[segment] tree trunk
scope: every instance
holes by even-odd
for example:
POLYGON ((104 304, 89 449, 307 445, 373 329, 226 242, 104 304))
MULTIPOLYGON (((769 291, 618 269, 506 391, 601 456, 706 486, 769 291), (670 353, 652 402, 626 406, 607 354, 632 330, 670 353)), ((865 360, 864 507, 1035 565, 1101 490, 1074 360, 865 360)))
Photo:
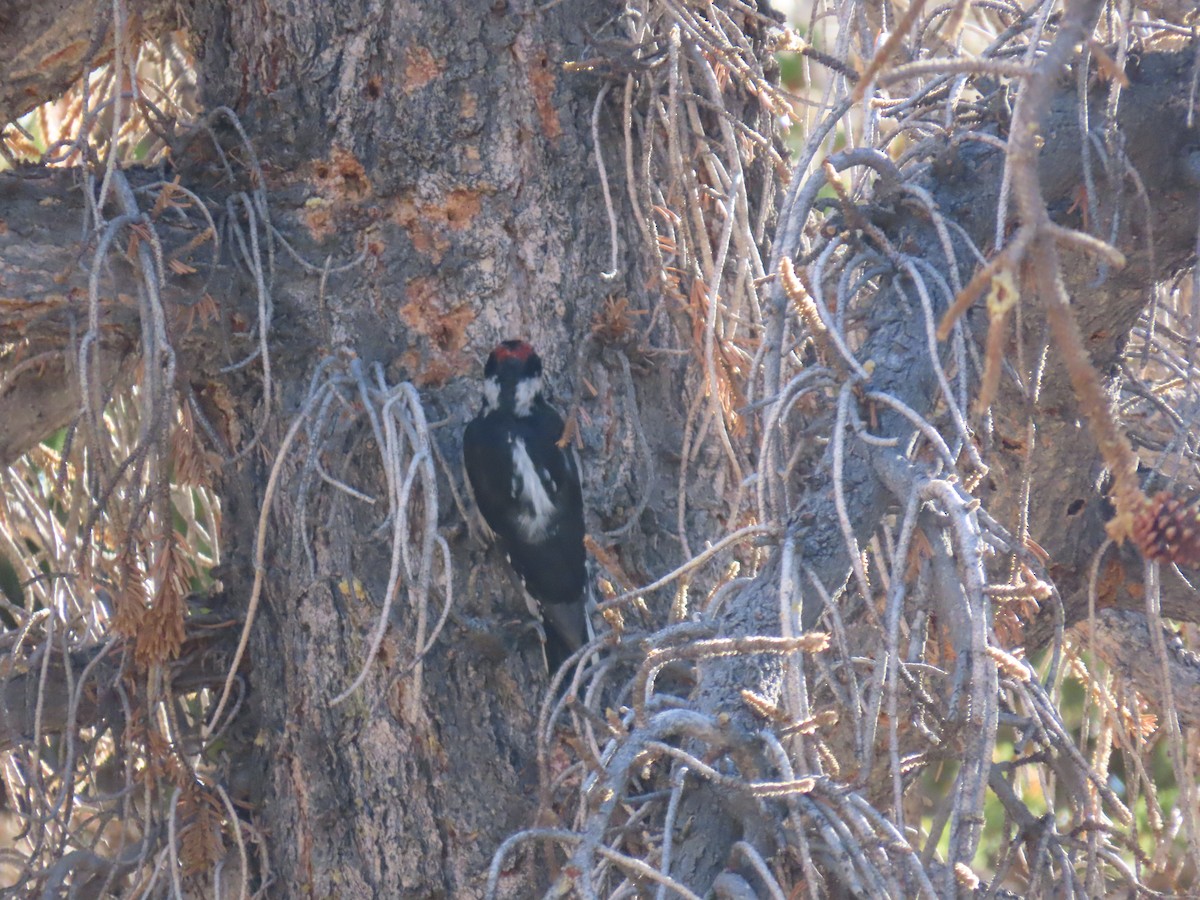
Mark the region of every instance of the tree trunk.
MULTIPOLYGON (((339 3, 204 4, 197 11, 205 106, 235 109, 259 158, 276 225, 318 269, 300 278, 277 248, 270 334, 273 391, 263 446, 276 449, 306 400, 322 359, 342 378, 353 408, 313 411, 273 490, 262 604, 250 643, 250 696, 269 763, 262 818, 282 896, 478 896, 493 852, 508 834, 534 823, 537 804, 536 724, 547 675, 535 639, 519 637, 524 606, 502 561, 468 536, 454 501, 461 491, 460 430, 477 407, 483 358, 498 339, 527 336, 543 355, 560 406, 581 403, 582 456, 592 530, 614 527, 635 507, 633 485, 657 513, 636 520, 616 553, 637 576, 669 569, 678 553, 668 498, 676 476, 668 459, 683 430, 683 369, 676 356, 650 357, 654 372, 621 375, 620 356, 592 338, 592 322, 608 299, 627 298, 630 310, 649 310, 658 305, 629 228, 611 246, 609 222, 630 220, 628 192, 620 174, 611 176, 612 211, 606 211, 598 148, 614 173, 625 149, 616 103, 596 103, 603 81, 562 65, 595 54, 588 41, 621 6, 500 3, 411 4, 387 9, 339 3), (379 446, 350 373, 358 368, 374 388, 378 365, 388 386, 407 381, 417 388, 438 449, 436 482, 421 478, 402 514, 415 522, 432 513, 450 543, 456 615, 413 672, 416 654, 448 596, 441 587, 446 561, 436 552, 403 573, 382 645, 364 684, 339 706, 330 703, 363 668, 388 585, 392 535, 379 446), (654 484, 615 457, 634 439, 624 418, 641 404, 647 449, 629 448, 663 473, 654 484), (365 504, 313 478, 313 455, 330 474, 381 501, 365 504), (362 263, 321 283, 320 268, 331 253, 334 267, 363 252, 362 263), (416 608, 423 578, 429 582, 428 611, 416 608)), ((250 596, 254 574, 251 523, 263 502, 269 467, 256 454, 221 477, 231 555, 222 578, 232 597, 250 596)), ((243 430, 252 430, 262 407, 259 371, 252 368, 231 392, 243 430)), ((218 301, 253 320, 255 297, 249 286, 218 301)), ((512 888, 514 896, 531 896, 536 879, 512 888)), ((409 446, 395 474, 402 479, 414 453, 409 446)))
MULTIPOLYGON (((98 398, 175 371, 180 409, 206 455, 222 506, 221 590, 187 621, 234 617, 241 623, 204 656, 206 743, 174 737, 225 779, 269 850, 254 883, 278 897, 481 897, 491 876, 505 897, 538 896, 558 879, 589 897, 609 843, 696 892, 750 893, 757 853, 797 890, 816 870, 831 895, 922 885, 974 859, 992 763, 1004 682, 988 589, 1012 585, 958 529, 1005 529, 1014 566, 1038 548, 1059 594, 1019 616, 1019 637, 1034 652, 1088 614, 1090 565, 1111 511, 1094 481, 1110 459, 1093 446, 1077 391, 1052 353, 1033 400, 1033 363, 1003 383, 996 415, 946 460, 915 419, 954 434, 940 364, 974 392, 979 374, 929 333, 993 246, 1011 110, 994 97, 969 113, 979 142, 936 134, 904 175, 884 153, 855 147, 790 183, 772 258, 777 194, 787 180, 775 134, 779 105, 764 74, 770 16, 733 4, 522 3, 196 2, 183 15, 198 62, 204 118, 157 171, 109 171, 94 158, 82 193, 67 176, 5 176, 0 276, 22 292, 0 308, 0 336, 23 352, 2 357, 0 462, 12 463, 98 398), (611 612, 594 695, 569 708, 578 727, 551 741, 553 693, 516 579, 476 529, 460 466, 461 429, 478 407, 482 362, 495 342, 515 336, 535 344, 582 460, 588 531, 609 594, 654 581, 734 531, 747 541, 704 557, 687 575, 611 612), (919 768, 963 762, 946 807, 952 843, 945 868, 923 867, 901 831, 870 831, 860 802, 885 811, 919 768), (880 713, 887 668, 853 669, 896 653, 904 613, 923 623, 910 708, 887 713, 939 731, 907 731, 885 748, 880 713), (890 587, 875 589, 861 551, 905 510, 929 540, 892 562, 890 587), (888 264, 847 295, 818 257, 832 239, 888 264), (163 288, 171 353, 155 340, 144 291, 159 257, 178 263, 163 288), (164 215, 172 178, 205 200, 216 229, 164 215), (99 189, 122 228, 73 243, 99 189), (817 677, 796 660, 822 643, 810 633, 824 620, 838 645, 817 677), (838 711, 804 750, 797 719, 819 708, 838 711), (786 295, 775 266, 784 255, 815 280, 786 295), (855 335, 849 351, 819 337, 822 312, 855 335), (545 839, 496 856, 505 840, 536 825, 545 839), (832 170, 871 174, 849 193, 830 182, 832 170), (924 310, 914 272, 945 285, 924 310), (981 447, 993 469, 975 488, 970 454, 981 447), (811 376, 826 381, 795 405, 785 393, 811 376), (804 295, 850 299, 804 312, 804 295), (79 333, 98 333, 90 369, 79 333), (825 233, 808 224, 822 202, 825 233), (958 466, 971 488, 951 487, 958 466), (1037 433, 1037 455, 1018 437, 1037 433)), ((1157 218, 1105 220, 1128 265, 1099 284, 1093 257, 1067 255, 1062 270, 1095 367, 1110 374, 1154 283, 1194 263, 1195 173, 1185 106, 1191 51, 1143 55, 1112 126, 1157 218)), ((59 652, 50 633, 45 652, 4 684, 0 748, 73 731, 75 721, 135 724, 118 672, 154 683, 161 664, 59 652), (104 689, 72 706, 74 672, 84 666, 104 689)), ((1079 228, 1079 87, 1100 97, 1098 85, 1044 77, 1040 189, 1056 223, 1079 228)), ((1103 590, 1097 649, 1119 657, 1122 616, 1142 608, 1143 559, 1127 547, 1103 590)), ((0 91, 0 116, 31 108, 69 76, 12 52, 15 90, 0 91)), ((102 27, 81 54, 78 20, 62 31, 67 72, 124 52, 102 27)), ((1027 364, 1046 348, 1045 297, 1026 296, 1020 335, 1027 364)), ((1162 611, 1196 621, 1190 588, 1166 578, 1162 611)), ((173 21, 155 3, 121 13, 154 26, 173 21)), ((992 319, 970 313, 964 339, 986 344, 992 319)), ((646 870, 620 869, 637 891, 653 890, 646 870)), ((1120 172, 1099 179, 1102 192, 1128 188, 1120 172)), ((1009 809, 1024 840, 1038 841, 1032 824, 1009 809)), ((1044 728, 1038 753, 1062 753, 1044 728)), ((22 41, 40 29, 22 12, 22 41)))

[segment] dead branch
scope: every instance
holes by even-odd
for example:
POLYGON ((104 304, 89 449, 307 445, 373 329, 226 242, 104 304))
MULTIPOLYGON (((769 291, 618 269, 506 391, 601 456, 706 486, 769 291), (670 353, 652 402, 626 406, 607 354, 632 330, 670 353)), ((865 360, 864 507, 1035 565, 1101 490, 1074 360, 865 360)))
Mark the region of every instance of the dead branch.
MULTIPOLYGON (((78 81, 85 70, 108 63, 113 52, 110 16, 92 0, 71 0, 67 3, 46 4, 33 0, 19 0, 8 4, 0 13, 0 122, 7 123, 61 94, 78 81)), ((135 35, 142 33, 158 34, 175 26, 175 10, 172 4, 155 0, 132 0, 129 4, 130 32, 135 35)))

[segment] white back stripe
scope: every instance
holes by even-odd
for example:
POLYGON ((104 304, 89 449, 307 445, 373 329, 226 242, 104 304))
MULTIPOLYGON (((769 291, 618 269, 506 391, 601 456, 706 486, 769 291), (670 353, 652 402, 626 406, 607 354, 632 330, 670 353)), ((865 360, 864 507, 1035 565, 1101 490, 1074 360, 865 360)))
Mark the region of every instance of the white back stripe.
POLYGON ((528 453, 523 438, 517 437, 512 445, 514 470, 520 481, 520 496, 517 496, 517 479, 514 479, 514 498, 521 508, 516 517, 518 527, 524 539, 532 543, 542 542, 548 535, 555 512, 554 504, 528 453))

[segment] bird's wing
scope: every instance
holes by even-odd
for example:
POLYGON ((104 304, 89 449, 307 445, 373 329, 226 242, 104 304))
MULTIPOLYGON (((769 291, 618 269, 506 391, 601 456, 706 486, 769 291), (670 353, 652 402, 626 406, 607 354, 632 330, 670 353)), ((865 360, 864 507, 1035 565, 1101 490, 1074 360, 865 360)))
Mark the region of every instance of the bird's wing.
POLYGON ((464 433, 463 450, 465 468, 477 506, 486 523, 494 533, 503 529, 511 491, 512 473, 505 454, 496 453, 492 445, 504 438, 486 425, 482 418, 476 418, 469 423, 464 433))

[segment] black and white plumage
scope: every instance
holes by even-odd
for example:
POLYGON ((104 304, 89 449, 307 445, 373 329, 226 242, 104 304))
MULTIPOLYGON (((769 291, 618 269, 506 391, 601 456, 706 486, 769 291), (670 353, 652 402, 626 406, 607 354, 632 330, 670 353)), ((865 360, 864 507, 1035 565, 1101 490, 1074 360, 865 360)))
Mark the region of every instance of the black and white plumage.
POLYGON ((546 655, 552 674, 586 639, 586 574, 582 493, 576 457, 570 449, 557 446, 565 426, 560 414, 542 396, 542 363, 528 342, 510 339, 499 344, 489 356, 484 370, 483 403, 478 415, 466 426, 463 443, 465 468, 480 512, 507 554, 510 563, 541 610, 546 631, 546 655))

